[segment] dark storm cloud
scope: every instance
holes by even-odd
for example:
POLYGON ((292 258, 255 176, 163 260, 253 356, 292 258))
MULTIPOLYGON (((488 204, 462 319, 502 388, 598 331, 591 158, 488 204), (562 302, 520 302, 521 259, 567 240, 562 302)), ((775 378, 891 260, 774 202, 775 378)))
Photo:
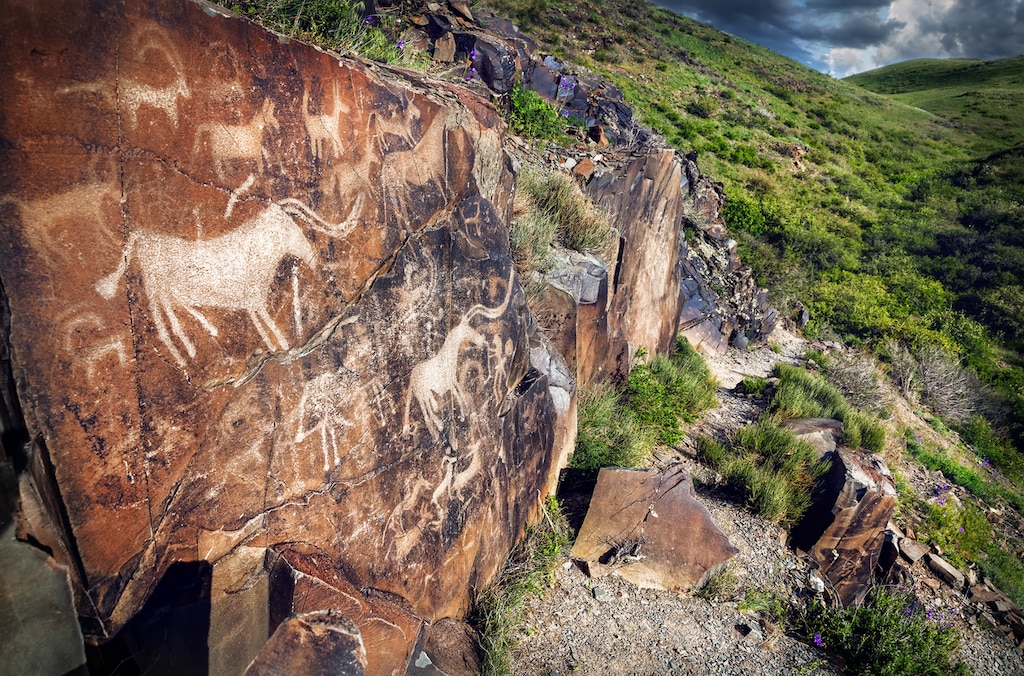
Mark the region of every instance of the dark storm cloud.
POLYGON ((1000 58, 1024 53, 1024 0, 957 0, 949 5, 939 0, 654 0, 657 4, 770 48, 822 71, 844 60, 848 65, 842 69, 847 73, 851 67, 874 67, 910 58, 935 57, 1000 58))
POLYGON ((991 59, 1024 54, 1024 3, 1019 0, 960 0, 943 17, 938 28, 941 33, 941 44, 950 56, 991 59))

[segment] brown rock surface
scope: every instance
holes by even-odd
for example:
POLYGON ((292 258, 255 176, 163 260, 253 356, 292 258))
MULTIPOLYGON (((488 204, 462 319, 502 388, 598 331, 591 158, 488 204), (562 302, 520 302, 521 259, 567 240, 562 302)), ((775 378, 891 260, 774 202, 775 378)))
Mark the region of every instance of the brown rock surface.
POLYGON ((27 437, 34 440, 21 490, 34 511, 21 525, 23 534, 48 543, 71 569, 86 633, 101 640, 124 626, 175 562, 217 562, 241 547, 269 548, 285 542, 314 546, 358 588, 376 588, 404 597, 423 619, 458 615, 498 567, 557 474, 555 463, 571 447, 572 380, 533 327, 507 251, 511 174, 498 115, 488 103, 468 93, 359 64, 281 37, 201 2, 166 0, 121 3, 48 1, 7 3, 0 66, 15 86, 0 100, 3 182, 0 276, 11 318, 9 348, 27 437))
POLYGON ((288 618, 277 628, 263 650, 244 672, 246 676, 279 676, 283 674, 329 674, 339 676, 360 676, 365 673, 366 661, 365 653, 358 629, 342 614, 336 611, 320 611, 288 618))
POLYGON ((691 477, 680 464, 661 471, 645 470, 601 469, 586 518, 569 555, 591 564, 590 569, 604 573, 609 566, 619 575, 641 587, 670 590, 687 590, 697 585, 738 551, 713 521, 705 508, 695 500, 691 477))
POLYGON ((831 583, 844 606, 856 605, 862 602, 870 588, 872 576, 884 537, 884 530, 892 515, 897 495, 891 474, 879 456, 853 450, 840 446, 831 456, 831 469, 821 481, 815 495, 815 500, 802 521, 793 531, 793 543, 808 553, 831 583))

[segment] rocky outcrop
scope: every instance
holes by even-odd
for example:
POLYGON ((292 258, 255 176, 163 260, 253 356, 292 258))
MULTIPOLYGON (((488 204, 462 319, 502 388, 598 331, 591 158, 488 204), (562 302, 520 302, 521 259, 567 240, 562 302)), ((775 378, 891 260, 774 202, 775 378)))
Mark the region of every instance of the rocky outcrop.
POLYGON ((738 552, 701 504, 695 499, 691 477, 681 464, 662 471, 649 470, 601 469, 586 517, 569 555, 582 561, 591 577, 614 573, 641 587, 683 592, 700 584, 738 552))
MULTIPOLYGON (((834 452, 825 454, 823 458, 831 462, 831 469, 819 482, 814 494, 814 502, 801 522, 793 529, 792 540, 794 545, 808 554, 831 584, 839 600, 844 606, 857 605, 863 601, 872 585, 872 579, 885 536, 884 532, 892 516, 897 496, 891 473, 879 456, 838 446, 834 452)), ((827 431, 830 426, 822 425, 820 430, 827 431)))
MULTIPOLYGON (((17 392, 4 392, 28 449, 19 457, 23 536, 48 547, 71 570, 84 631, 95 641, 107 640, 136 615, 172 566, 205 566, 206 574, 190 577, 210 611, 210 661, 251 659, 267 636, 233 653, 233 632, 278 612, 265 604, 278 592, 274 553, 312 588, 378 593, 403 599, 403 640, 379 637, 396 654, 410 654, 420 623, 463 613, 473 590, 487 583, 555 480, 559 462, 573 445, 573 382, 560 358, 535 328, 508 253, 507 222, 513 178, 497 111, 468 91, 337 56, 282 38, 203 2, 11 2, 0 61, 14 87, 2 99, 3 186, 0 273, 11 325, 5 337, 17 392), (317 552, 300 567, 289 552, 317 552)), ((373 620, 383 605, 355 594, 346 615, 371 653, 373 620)), ((307 622, 288 634, 320 636, 319 624, 307 622)), ((295 605, 285 615, 325 609, 295 605)))

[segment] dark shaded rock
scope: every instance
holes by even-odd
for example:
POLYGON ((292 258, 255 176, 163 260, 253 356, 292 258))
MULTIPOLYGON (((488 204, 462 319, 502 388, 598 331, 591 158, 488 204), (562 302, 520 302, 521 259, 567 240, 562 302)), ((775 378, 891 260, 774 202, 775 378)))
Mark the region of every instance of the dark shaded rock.
MULTIPOLYGON (((474 676, 481 672, 481 656, 477 634, 467 623, 450 618, 445 618, 436 622, 429 628, 422 651, 439 671, 450 676, 474 676)), ((420 673, 410 668, 410 674, 420 673)))
MULTIPOLYGON (((173 566, 208 566, 237 592, 242 571, 228 557, 285 543, 314 547, 355 586, 401 595, 424 620, 458 615, 468 607, 472 590, 487 584, 547 492, 572 444, 573 382, 559 358, 537 334, 506 248, 513 176, 502 143, 504 128, 492 105, 458 86, 425 86, 421 76, 362 65, 278 36, 213 6, 191 2, 54 2, 12 12, 0 50, 0 68, 25 86, 0 101, 4 223, 0 275, 13 320, 7 341, 14 375, 26 439, 37 440, 24 462, 22 535, 47 544, 71 572, 85 635, 101 642, 125 627, 173 566)), ((256 611, 263 578, 254 572, 252 597, 206 594, 214 661, 251 653, 252 644, 233 645, 230 618, 256 611)))
POLYGON ((830 582, 844 606, 856 605, 862 602, 868 592, 884 538, 883 531, 892 515, 897 496, 890 472, 879 456, 839 447, 835 452, 826 456, 831 462, 830 471, 823 477, 815 491, 814 502, 803 519, 793 530, 793 544, 807 552, 830 582))
POLYGON ((336 611, 318 611, 288 618, 278 626, 262 651, 244 672, 246 676, 278 676, 282 674, 329 674, 341 676, 360 676, 366 672, 366 659, 359 631, 344 615, 336 611))
POLYGON ((686 590, 698 585, 737 552, 703 506, 694 499, 691 477, 680 464, 664 471, 601 469, 590 507, 570 554, 575 558, 613 568, 615 573, 641 587, 671 590, 686 590))

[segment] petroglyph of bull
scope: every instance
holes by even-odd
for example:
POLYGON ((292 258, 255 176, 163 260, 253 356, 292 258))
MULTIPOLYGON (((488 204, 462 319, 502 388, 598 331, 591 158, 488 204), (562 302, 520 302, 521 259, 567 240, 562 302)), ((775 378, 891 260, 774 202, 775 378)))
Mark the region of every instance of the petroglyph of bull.
POLYGON ((441 407, 444 397, 450 396, 458 407, 461 416, 468 405, 466 394, 458 378, 457 362, 464 344, 479 348, 488 347, 487 338, 470 324, 479 319, 496 319, 502 316, 509 306, 514 286, 514 267, 507 281, 506 296, 502 303, 494 307, 477 304, 471 307, 461 318, 458 324, 449 331, 441 347, 435 355, 415 366, 411 372, 403 420, 403 433, 410 434, 410 416, 413 400, 417 402, 429 431, 436 442, 442 429, 441 407))

